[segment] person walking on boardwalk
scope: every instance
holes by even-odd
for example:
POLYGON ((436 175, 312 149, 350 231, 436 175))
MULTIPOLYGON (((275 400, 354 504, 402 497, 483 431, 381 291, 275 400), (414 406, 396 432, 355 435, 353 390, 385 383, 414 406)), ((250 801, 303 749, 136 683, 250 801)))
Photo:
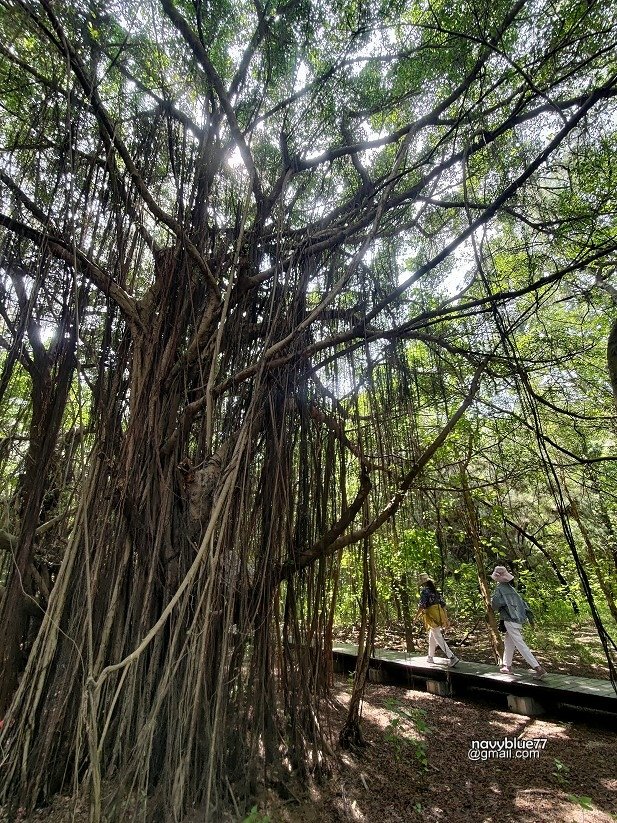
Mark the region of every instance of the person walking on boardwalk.
POLYGON ((533 678, 542 679, 546 673, 545 669, 541 666, 523 639, 521 631, 524 623, 529 622, 531 612, 528 606, 512 584, 514 577, 504 566, 496 566, 490 577, 497 582, 491 601, 491 605, 494 611, 499 614, 501 623, 505 629, 504 642, 504 653, 500 673, 511 674, 514 651, 516 648, 533 670, 533 678))
POLYGON ((428 650, 427 663, 434 663, 434 655, 438 645, 445 652, 450 667, 454 666, 459 662, 459 658, 451 651, 443 636, 442 629, 448 627, 448 618, 443 598, 428 574, 423 573, 418 576, 418 583, 421 587, 421 591, 416 618, 422 615, 424 625, 428 632, 428 650))

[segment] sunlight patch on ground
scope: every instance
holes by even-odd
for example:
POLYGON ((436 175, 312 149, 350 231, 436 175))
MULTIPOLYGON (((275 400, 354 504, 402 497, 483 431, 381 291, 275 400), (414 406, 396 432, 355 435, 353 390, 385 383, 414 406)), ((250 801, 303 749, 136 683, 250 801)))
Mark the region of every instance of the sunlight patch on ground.
MULTIPOLYGON (((341 781, 339 786, 338 797, 334 802, 334 806, 338 809, 344 819, 356 823, 370 823, 361 809, 357 801, 351 795, 347 789, 345 781, 341 781)), ((315 785, 311 785, 309 792, 310 798, 317 808, 323 799, 315 785)), ((306 817, 302 817, 303 822, 306 817)))
POLYGON ((367 819, 363 812, 360 809, 356 800, 348 800, 344 797, 339 805, 341 812, 345 815, 344 819, 352 821, 358 821, 358 823, 368 823, 367 819))
POLYGON ((518 791, 514 804, 519 813, 521 823, 545 823, 547 816, 547 807, 550 807, 551 819, 564 821, 564 823, 614 823, 614 816, 599 809, 592 803, 588 803, 589 798, 575 795, 565 795, 560 792, 550 792, 534 789, 518 791))
POLYGON ((513 719, 511 714, 500 717, 496 710, 491 718, 490 725, 491 731, 497 731, 501 730, 506 734, 512 735, 510 734, 522 735, 529 726, 526 718, 518 723, 520 729, 513 730, 513 719))

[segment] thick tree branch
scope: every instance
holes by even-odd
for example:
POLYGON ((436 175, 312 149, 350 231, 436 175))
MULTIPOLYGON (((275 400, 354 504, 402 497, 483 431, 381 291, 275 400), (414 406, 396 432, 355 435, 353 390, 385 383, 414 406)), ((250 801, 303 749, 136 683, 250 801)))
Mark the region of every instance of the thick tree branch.
POLYGON ((246 168, 252 181, 253 192, 258 205, 262 205, 264 201, 263 191, 252 155, 238 124, 235 112, 221 79, 200 40, 177 9, 171 0, 161 0, 163 9, 185 40, 213 87, 225 113, 232 136, 236 142, 246 168))
MULTIPOLYGON (((411 469, 403 477, 393 498, 369 524, 346 535, 342 533, 353 520, 349 510, 345 514, 346 525, 342 526, 342 519, 310 549, 300 555, 298 559, 285 564, 281 573, 281 579, 298 570, 313 564, 317 559, 334 554, 341 549, 371 536, 399 509, 414 481, 444 443, 466 411, 473 402, 480 386, 481 378, 487 364, 483 363, 476 371, 470 385, 469 390, 463 401, 430 445, 425 448, 414 463, 411 469)), ((362 484, 352 507, 357 505, 356 514, 360 509, 363 501, 370 491, 370 484, 367 476, 366 481, 369 485, 363 488, 362 484)))
POLYGON ((19 236, 33 242, 40 248, 44 248, 57 258, 62 260, 71 266, 76 264, 78 269, 98 288, 115 302, 128 320, 138 328, 142 327, 141 322, 137 309, 137 302, 126 292, 105 272, 85 255, 83 251, 75 248, 63 238, 33 228, 4 214, 0 214, 0 224, 19 236))
POLYGON ((134 159, 120 135, 120 130, 110 117, 100 98, 96 85, 89 75, 77 53, 68 40, 61 25, 54 12, 54 4, 49 0, 40 0, 44 7, 71 65, 74 74, 87 97, 105 140, 114 147, 122 159, 138 192, 153 216, 170 229, 185 247, 209 283, 215 296, 220 300, 220 294, 218 286, 207 263, 199 251, 187 236, 181 224, 160 207, 150 191, 137 167, 134 159))

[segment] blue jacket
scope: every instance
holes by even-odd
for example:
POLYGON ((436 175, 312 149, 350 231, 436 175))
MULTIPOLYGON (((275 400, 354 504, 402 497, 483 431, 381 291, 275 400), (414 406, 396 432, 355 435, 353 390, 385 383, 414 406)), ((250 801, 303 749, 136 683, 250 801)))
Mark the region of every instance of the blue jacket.
POLYGON ((492 596, 491 605, 494 611, 499 613, 501 619, 523 624, 528 620, 527 616, 528 606, 516 590, 509 583, 499 583, 496 587, 492 596))
POLYGON ((421 593, 419 604, 419 608, 426 608, 437 604, 442 606, 446 605, 440 592, 433 593, 428 587, 423 587, 421 593))

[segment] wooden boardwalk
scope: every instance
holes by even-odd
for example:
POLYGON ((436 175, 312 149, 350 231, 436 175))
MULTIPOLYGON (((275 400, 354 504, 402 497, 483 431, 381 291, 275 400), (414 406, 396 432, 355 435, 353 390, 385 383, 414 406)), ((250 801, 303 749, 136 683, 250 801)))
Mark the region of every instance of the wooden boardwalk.
MULTIPOLYGON (((514 668, 512 674, 501 674, 497 666, 465 661, 461 660, 455 667, 448 667, 446 659, 436 657, 434 664, 427 663, 425 656, 415 656, 401 652, 376 649, 371 661, 369 674, 372 680, 407 686, 411 688, 425 688, 433 693, 445 695, 462 694, 469 690, 480 690, 505 694, 511 709, 524 714, 540 714, 543 710, 569 706, 617 714, 617 695, 611 681, 549 673, 543 680, 534 680, 528 668, 514 668)), ((358 646, 347 644, 336 644, 333 648, 334 667, 341 672, 354 670, 358 646)))

